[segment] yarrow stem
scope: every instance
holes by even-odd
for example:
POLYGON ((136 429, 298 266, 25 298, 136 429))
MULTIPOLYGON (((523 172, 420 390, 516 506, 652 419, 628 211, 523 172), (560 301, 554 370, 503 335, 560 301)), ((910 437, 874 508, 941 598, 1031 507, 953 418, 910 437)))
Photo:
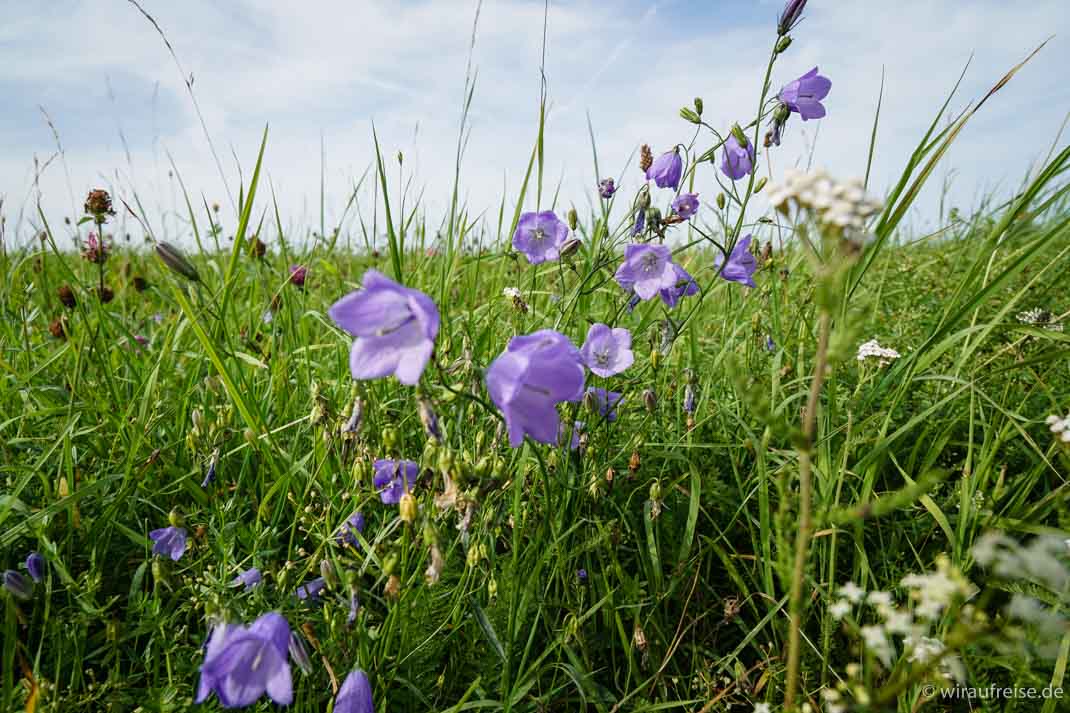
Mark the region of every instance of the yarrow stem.
POLYGON ((798 532, 795 544, 794 564, 789 602, 790 622, 788 649, 787 676, 784 704, 785 711, 794 711, 798 680, 801 638, 802 604, 802 591, 811 527, 811 479, 812 469, 811 458, 818 406, 827 366, 831 318, 827 309, 822 309, 819 319, 819 331, 815 370, 803 418, 802 428, 804 441, 799 449, 799 486, 800 508, 798 532))

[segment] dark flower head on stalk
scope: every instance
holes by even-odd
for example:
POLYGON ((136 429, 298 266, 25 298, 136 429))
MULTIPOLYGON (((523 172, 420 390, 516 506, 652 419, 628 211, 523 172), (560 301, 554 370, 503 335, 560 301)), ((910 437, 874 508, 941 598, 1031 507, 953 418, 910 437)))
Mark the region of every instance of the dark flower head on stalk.
POLYGON ((621 287, 628 291, 632 291, 643 300, 652 299, 660 290, 674 288, 677 281, 677 273, 668 247, 664 245, 631 244, 625 247, 624 261, 615 273, 615 279, 621 287))
POLYGON ((788 0, 778 20, 778 35, 783 36, 788 34, 800 20, 803 11, 807 3, 807 0, 788 0))
POLYGON ((592 402, 596 412, 610 422, 616 421, 617 417, 616 408, 622 400, 622 394, 618 392, 609 391, 603 388, 589 387, 586 393, 586 399, 592 402))
POLYGON ((293 701, 292 679, 288 658, 290 628, 285 618, 275 611, 261 616, 248 626, 220 624, 213 629, 208 642, 195 703, 201 703, 214 693, 225 708, 249 707, 266 693, 275 704, 288 705, 293 701))
POLYGON ((412 386, 417 383, 432 354, 434 343, 439 327, 439 313, 433 301, 420 291, 402 286, 375 270, 368 270, 363 276, 363 289, 349 293, 331 306, 328 312, 334 322, 356 338, 351 348, 350 366, 353 379, 362 380, 381 378, 392 374, 403 384, 412 386))
POLYGON ((45 561, 42 555, 36 552, 32 552, 26 557, 25 565, 27 570, 34 582, 39 582, 43 579, 45 571, 45 561))
POLYGON ((335 700, 333 709, 334 713, 374 713, 374 703, 372 689, 367 675, 358 668, 350 672, 339 689, 335 700))
POLYGON ((152 554, 169 557, 174 561, 179 560, 185 551, 187 543, 187 532, 183 527, 170 526, 150 531, 149 536, 154 542, 152 554))
POLYGON ((307 267, 295 264, 289 266, 289 281, 297 287, 304 287, 307 276, 307 267))
POLYGON ((230 587, 243 587, 246 592, 256 587, 261 582, 262 578, 260 570, 254 566, 239 573, 230 583, 230 587))
POLYGON ((818 74, 818 68, 815 67, 804 75, 783 87, 778 94, 779 100, 793 112, 798 113, 804 121, 823 117, 827 114, 825 108, 820 102, 827 96, 831 88, 831 82, 828 78, 818 74))
POLYGON ((382 459, 374 461, 374 473, 373 484, 379 494, 381 502, 385 504, 398 504, 403 494, 412 491, 418 477, 420 468, 418 464, 410 460, 395 460, 382 459))
POLYGON ((676 197, 672 203, 672 208, 675 214, 685 220, 690 218, 697 212, 699 205, 698 194, 694 193, 685 193, 676 197))
POLYGON ((492 401, 503 414, 507 427, 510 446, 515 448, 521 446, 526 435, 539 442, 552 445, 558 442, 560 418, 555 405, 567 401, 578 401, 582 395, 585 376, 580 353, 567 337, 553 330, 546 329, 527 335, 513 337, 502 354, 497 357, 487 370, 485 378, 492 401))
POLYGON ((738 180, 752 172, 755 158, 755 149, 753 143, 747 141, 745 148, 733 133, 725 141, 723 149, 723 159, 721 165, 721 171, 732 180, 738 180))
POLYGON ((646 180, 653 180, 659 188, 670 188, 674 191, 678 189, 683 169, 683 160, 676 148, 659 156, 646 171, 646 180))
POLYGON ((601 323, 595 323, 589 329, 585 341, 580 351, 585 364, 595 374, 602 377, 610 377, 626 370, 634 361, 634 355, 631 349, 631 334, 626 328, 613 328, 601 323))
POLYGON ((567 238, 569 231, 568 226, 558 218, 553 211, 544 211, 540 212, 528 212, 521 215, 512 239, 512 246, 519 252, 523 253, 531 264, 538 264, 559 259, 561 248, 567 238))
POLYGON ((363 533, 365 526, 365 518, 361 512, 358 511, 351 514, 343 524, 336 535, 336 541, 339 546, 351 545, 355 547, 359 547, 359 541, 355 533, 363 533))
POLYGON ((104 223, 107 217, 115 215, 112 205, 112 200, 108 192, 102 189, 93 189, 88 194, 84 206, 84 212, 94 218, 97 223, 104 223))
MULTIPOLYGON (((727 281, 737 282, 749 287, 757 287, 752 277, 757 269, 757 260, 750 252, 749 248, 752 236, 748 235, 738 241, 728 257, 728 261, 720 272, 720 276, 727 281)), ((720 267, 724 260, 719 253, 715 258, 715 266, 720 267)))

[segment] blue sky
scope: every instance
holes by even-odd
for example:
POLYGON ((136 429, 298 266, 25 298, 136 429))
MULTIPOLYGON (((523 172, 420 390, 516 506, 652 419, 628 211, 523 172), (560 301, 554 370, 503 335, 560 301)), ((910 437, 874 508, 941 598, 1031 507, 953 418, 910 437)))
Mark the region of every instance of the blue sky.
MULTIPOLYGON (((402 150, 415 187, 423 190, 432 226, 449 199, 463 83, 475 3, 462 0, 411 2, 311 0, 302 3, 235 0, 142 1, 165 30, 192 84, 233 190, 239 182, 235 154, 248 174, 264 124, 271 124, 265 167, 288 224, 308 229, 319 225, 320 139, 326 144, 327 218, 340 214, 353 183, 374 158, 371 130, 373 120, 387 156, 402 150)), ((772 176, 806 158, 816 141, 814 163, 844 176, 861 174, 882 68, 886 73, 886 93, 872 183, 879 192, 888 186, 972 53, 973 60, 955 107, 981 95, 1009 68, 1049 35, 1056 35, 1047 48, 978 114, 945 162, 953 177, 949 202, 968 209, 986 191, 1010 192, 1054 140, 1070 106, 1070 86, 1062 76, 1070 62, 1070 5, 1063 0, 1017 3, 951 0, 812 2, 773 78, 778 87, 816 65, 833 80, 826 120, 790 123, 783 146, 772 156, 772 176)), ((102 184, 129 200, 136 192, 158 233, 179 236, 181 197, 169 173, 169 154, 195 198, 230 205, 178 70, 156 32, 126 0, 53 0, 7 7, 0 37, 0 191, 9 223, 25 235, 36 228, 35 160, 45 167, 38 180, 42 205, 53 226, 75 209, 87 189, 102 184), (51 161, 57 147, 41 109, 53 120, 65 153, 51 161)), ((622 2, 569 1, 550 4, 546 73, 551 107, 546 138, 548 184, 562 183, 562 204, 586 207, 595 179, 587 130, 587 113, 594 124, 603 172, 616 175, 640 142, 662 150, 691 135, 676 110, 702 95, 709 121, 722 128, 753 113, 780 2, 754 0, 622 2)), ((484 0, 473 57, 478 77, 462 177, 463 194, 473 211, 495 211, 503 193, 510 202, 523 175, 536 130, 543 9, 541 1, 484 0)), ((942 175, 933 182, 914 222, 919 228, 933 224, 942 175)), ((710 201, 718 190, 708 171, 696 187, 710 201)), ((634 189, 642 178, 634 167, 625 176, 625 190, 634 189)))

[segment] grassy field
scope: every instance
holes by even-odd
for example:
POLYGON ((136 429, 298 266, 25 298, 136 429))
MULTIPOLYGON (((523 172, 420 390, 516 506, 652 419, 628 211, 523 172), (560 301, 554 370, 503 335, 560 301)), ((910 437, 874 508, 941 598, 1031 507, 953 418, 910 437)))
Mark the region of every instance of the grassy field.
MULTIPOLYGON (((952 215, 935 235, 902 232, 903 217, 971 113, 938 117, 864 231, 849 236, 800 203, 788 214, 753 208, 764 171, 732 182, 722 205, 702 152, 720 159, 720 135, 691 141, 683 181, 706 200, 692 220, 669 221, 671 193, 650 187, 653 225, 633 238, 632 226, 643 195, 592 199, 596 209, 565 218, 587 199, 543 192, 541 124, 523 189, 503 201, 500 215, 476 221, 458 203, 441 219, 400 203, 389 159, 379 155, 369 179, 378 182, 378 219, 361 214, 362 231, 288 235, 252 170, 235 216, 189 202, 188 234, 111 237, 112 216, 90 204, 80 226, 40 213, 40 238, 0 253, 0 550, 5 577, 0 709, 39 711, 178 711, 193 708, 210 630, 279 611, 300 643, 290 650, 294 711, 326 711, 350 670, 366 672, 378 710, 628 711, 637 710, 966 710, 966 701, 940 698, 955 686, 1068 687, 1070 576, 1067 560, 1069 449, 1047 417, 1070 411, 1070 336, 1061 328, 1069 312, 1070 214, 1066 198, 1070 148, 1054 152, 1013 194, 972 216, 952 215), (586 374, 586 385, 622 393, 613 418, 590 396, 561 403, 562 446, 527 439, 511 448, 499 404, 485 386, 486 372, 513 337, 553 328, 581 347, 593 322, 629 329, 635 362, 614 377, 586 374), (349 364, 352 339, 327 313, 332 304, 366 283, 371 269, 428 296, 441 316, 432 355, 415 387, 391 377, 355 381, 349 364), (626 243, 660 244, 659 231, 699 288, 670 307, 657 297, 628 308, 630 294, 614 279, 626 243), (580 243, 569 256, 535 265, 509 245, 525 207, 556 211, 580 243), (386 458, 415 460, 420 473, 399 504, 382 502, 372 463, 386 458), (721 256, 752 233, 753 288, 728 279, 721 256), (171 525, 189 534, 180 558, 154 553, 150 532, 171 525), (108 235, 107 257, 65 248, 68 233, 108 235), (899 355, 859 357, 859 346, 873 338, 899 355), (137 244, 180 239, 188 258, 137 244), (256 587, 233 586, 234 577, 254 566, 263 576, 256 587), (316 596, 297 596, 320 577, 325 588, 316 596), (363 515, 363 531, 345 529, 355 512, 363 515)), ((1055 712, 1067 703, 1058 697, 973 701, 974 709, 1055 712)), ((774 106, 764 97, 747 139, 757 145, 774 106)), ((276 709, 265 695, 253 709, 276 709)))

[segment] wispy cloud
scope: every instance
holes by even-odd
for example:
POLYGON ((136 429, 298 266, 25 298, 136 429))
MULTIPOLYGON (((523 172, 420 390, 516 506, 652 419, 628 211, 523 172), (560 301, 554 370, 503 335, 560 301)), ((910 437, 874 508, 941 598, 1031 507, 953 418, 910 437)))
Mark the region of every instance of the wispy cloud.
MULTIPOLYGON (((251 164, 265 123, 271 126, 265 163, 287 219, 295 225, 318 224, 321 137, 326 142, 327 216, 340 216, 354 181, 373 158, 372 121, 388 156, 402 150, 432 213, 448 201, 474 3, 324 0, 304 4, 145 0, 144 5, 163 27, 188 72, 231 182, 239 180, 230 151, 251 164)), ((878 189, 889 184, 972 53, 974 57, 958 106, 983 93, 994 80, 1048 35, 1060 35, 976 118, 946 161, 957 170, 950 202, 968 204, 987 189, 1012 189, 1034 159, 1045 152, 1070 106, 1070 91, 1060 73, 1070 62, 1070 8, 1061 0, 1028 3, 907 0, 901 3, 814 3, 791 48, 778 65, 773 82, 783 84, 817 64, 834 82, 817 144, 817 162, 838 173, 861 174, 882 68, 887 80, 873 176, 878 189)), ((0 89, 8 105, 0 118, 0 190, 7 212, 32 195, 33 161, 51 156, 56 147, 37 105, 47 107, 63 140, 73 193, 107 182, 123 195, 137 192, 148 210, 166 214, 184 207, 165 152, 170 153, 194 199, 219 200, 225 195, 182 80, 157 35, 125 0, 101 3, 58 0, 8 7, 0 36, 0 89)), ((551 110, 546 133, 547 177, 562 177, 562 201, 583 206, 595 184, 585 115, 594 122, 602 165, 615 171, 640 142, 666 148, 690 134, 676 110, 702 95, 708 120, 723 127, 754 112, 778 3, 724 2, 602 2, 575 0, 550 4, 546 69, 551 110)), ((498 206, 505 179, 514 190, 526 166, 537 124, 544 4, 534 0, 484 2, 474 54, 478 77, 461 185, 474 213, 498 206)), ((73 210, 62 163, 56 161, 41 177, 42 203, 53 224, 73 210)), ((783 147, 771 157, 774 172, 806 157, 816 124, 792 121, 783 147)), ((700 174, 699 191, 712 199, 717 186, 711 173, 700 174)), ((158 229, 179 232, 182 221, 171 217, 158 229)), ((927 203, 930 219, 939 188, 934 182, 927 203)), ((638 171, 626 177, 624 190, 636 187, 638 171)))

